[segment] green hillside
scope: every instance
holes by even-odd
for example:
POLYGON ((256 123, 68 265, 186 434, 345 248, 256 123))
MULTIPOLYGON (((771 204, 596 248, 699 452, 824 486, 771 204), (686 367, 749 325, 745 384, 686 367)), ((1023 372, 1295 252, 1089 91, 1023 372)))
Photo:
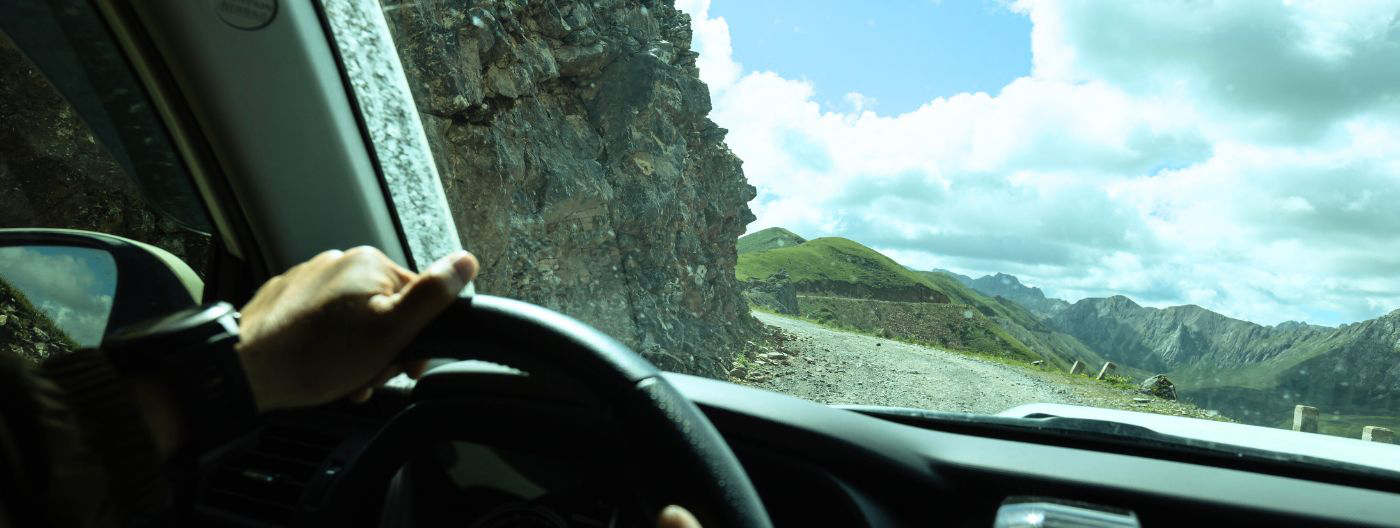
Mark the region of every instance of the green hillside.
POLYGON ((795 246, 806 242, 806 240, 792 232, 780 227, 774 227, 765 229, 740 237, 737 243, 737 250, 739 254, 743 254, 772 249, 795 246))
POLYGON ((914 301, 941 300, 951 297, 913 270, 909 270, 884 255, 851 240, 837 237, 826 237, 811 240, 796 246, 740 254, 736 274, 739 280, 763 279, 782 271, 786 272, 800 293, 813 293, 903 301, 914 301))
MULTIPOLYGON (((763 279, 785 270, 800 297, 806 297, 804 306, 816 306, 812 297, 869 299, 899 303, 880 307, 880 312, 898 310, 918 312, 917 317, 934 318, 956 316, 960 321, 927 320, 930 327, 962 329, 985 335, 964 335, 955 340, 928 339, 924 331, 910 332, 902 337, 984 352, 990 345, 1003 346, 1010 354, 1044 360, 1051 366, 1065 371, 1077 358, 1097 368, 1103 359, 1072 336, 1052 331, 1033 314, 1013 301, 983 295, 946 274, 910 270, 877 251, 845 238, 828 237, 811 240, 796 246, 740 254, 736 274, 740 280, 763 279), (915 309, 911 303, 943 303, 969 307, 978 319, 989 321, 986 325, 967 325, 961 309, 915 309)), ((832 308, 826 316, 837 315, 846 325, 868 332, 875 322, 866 320, 868 313, 858 313, 825 303, 823 307, 832 308)))

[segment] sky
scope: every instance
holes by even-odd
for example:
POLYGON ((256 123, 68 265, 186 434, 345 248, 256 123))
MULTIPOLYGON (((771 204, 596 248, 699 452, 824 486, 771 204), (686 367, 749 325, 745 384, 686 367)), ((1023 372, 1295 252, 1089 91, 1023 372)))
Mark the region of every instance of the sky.
POLYGON ((0 277, 21 291, 33 305, 46 315, 79 346, 95 346, 101 342, 112 305, 116 282, 115 263, 106 251, 96 249, 54 246, 0 247, 0 277))
POLYGON ((1048 1, 914 0, 852 3, 823 0, 677 0, 676 6, 691 15, 702 78, 710 87, 714 122, 729 130, 727 141, 758 190, 750 232, 779 225, 806 237, 843 236, 864 243, 916 269, 944 268, 972 276, 1004 271, 1065 300, 1123 294, 1147 306, 1193 304, 1264 325, 1293 320, 1332 325, 1377 317, 1400 307, 1400 94, 1400 2, 1273 0, 1048 1))

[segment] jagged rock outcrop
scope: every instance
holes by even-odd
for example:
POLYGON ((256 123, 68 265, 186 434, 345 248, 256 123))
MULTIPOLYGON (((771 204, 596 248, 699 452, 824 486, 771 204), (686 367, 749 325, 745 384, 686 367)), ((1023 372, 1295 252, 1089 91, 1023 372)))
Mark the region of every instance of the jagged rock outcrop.
POLYGON ((674 9, 669 1, 567 0, 532 2, 486 0, 469 3, 390 2, 386 8, 464 245, 484 262, 478 290, 521 298, 571 314, 626 342, 665 368, 722 376, 732 354, 757 331, 734 275, 736 240, 753 217, 746 204, 756 193, 743 176, 740 160, 723 144, 725 133, 706 117, 711 109, 707 89, 698 77, 688 16, 674 9))
POLYGON ((932 272, 948 276, 969 287, 988 296, 995 297, 999 296, 1012 300, 1040 318, 1049 318, 1069 307, 1070 303, 1062 299, 1048 298, 1040 288, 1027 286, 1020 282, 1018 277, 1003 273, 990 274, 976 279, 946 270, 936 269, 932 272))
POLYGON ((78 348, 68 336, 46 315, 32 304, 23 293, 4 280, 0 278, 0 353, 12 353, 38 363, 51 357, 64 355, 78 348))
POLYGON ((763 279, 753 279, 742 282, 744 296, 751 304, 786 315, 796 315, 800 313, 796 289, 785 272, 780 272, 763 279))

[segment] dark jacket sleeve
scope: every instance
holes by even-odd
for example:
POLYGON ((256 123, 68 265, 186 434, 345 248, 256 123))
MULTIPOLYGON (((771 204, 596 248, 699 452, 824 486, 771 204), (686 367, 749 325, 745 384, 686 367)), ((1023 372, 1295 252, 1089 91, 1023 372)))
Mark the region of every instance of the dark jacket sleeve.
POLYGON ((170 493, 164 474, 165 466, 129 386, 97 350, 82 350, 52 360, 39 367, 8 351, 0 352, 0 526, 106 527, 126 525, 131 519, 151 517, 169 505, 170 493))

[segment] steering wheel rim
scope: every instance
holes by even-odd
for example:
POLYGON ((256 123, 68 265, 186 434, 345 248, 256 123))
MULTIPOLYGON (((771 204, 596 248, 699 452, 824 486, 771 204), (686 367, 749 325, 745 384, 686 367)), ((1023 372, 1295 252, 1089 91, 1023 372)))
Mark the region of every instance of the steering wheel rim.
MULTIPOLYGON (((566 379, 612 410, 616 422, 651 442, 652 451, 668 454, 665 464, 679 472, 663 477, 693 491, 682 502, 704 525, 767 528, 773 526, 751 481, 724 439, 699 409, 669 384, 652 364, 616 340, 575 319, 530 303, 496 296, 480 295, 459 299, 432 322, 398 358, 402 361, 433 358, 478 359, 517 368, 532 374, 546 372, 566 379)), ((378 489, 409 456, 386 451, 403 443, 405 432, 412 427, 414 403, 385 425, 341 475, 322 503, 333 509, 325 516, 332 526, 355 522, 354 505, 360 504, 362 494, 378 489)))

